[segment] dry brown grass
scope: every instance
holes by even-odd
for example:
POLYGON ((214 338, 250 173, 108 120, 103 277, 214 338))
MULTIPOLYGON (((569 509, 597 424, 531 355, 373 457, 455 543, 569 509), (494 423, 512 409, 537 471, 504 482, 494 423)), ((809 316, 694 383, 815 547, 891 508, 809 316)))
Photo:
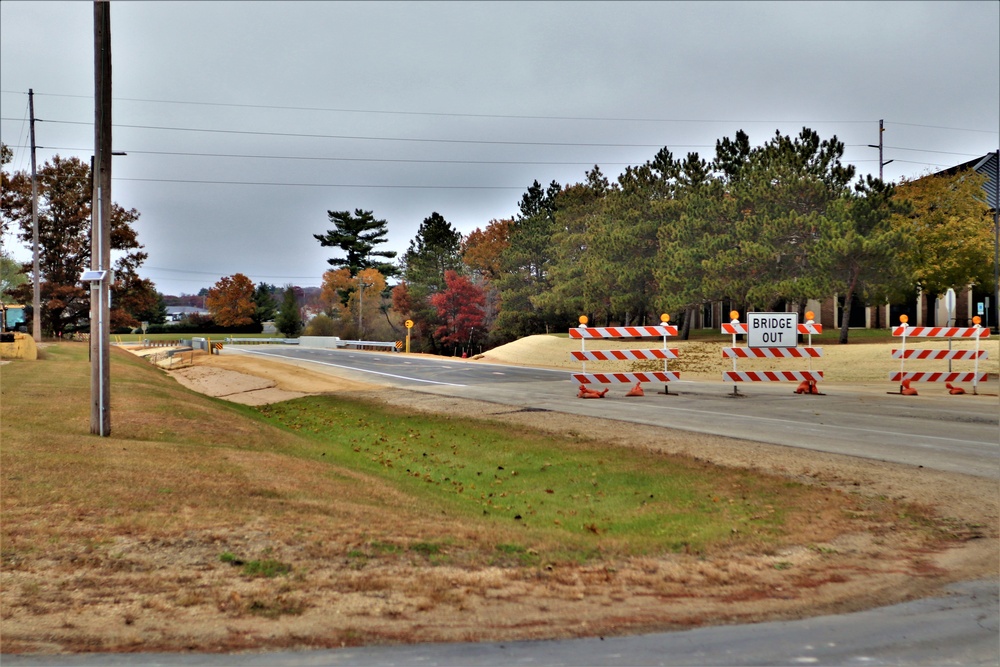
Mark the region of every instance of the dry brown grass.
MULTIPOLYGON (((849 610, 932 592, 948 580, 996 573, 996 503, 988 483, 931 473, 894 472, 891 466, 852 469, 834 458, 702 436, 695 440, 662 430, 587 422, 587 432, 605 435, 610 447, 623 438, 678 449, 695 446, 702 460, 743 456, 815 486, 816 503, 801 514, 788 541, 777 548, 751 544, 702 555, 597 556, 583 563, 541 557, 533 561, 529 552, 498 553, 496 546, 526 544, 524 529, 427 511, 396 486, 358 472, 283 454, 296 446, 295 436, 247 418, 246 409, 192 393, 131 356, 113 353, 113 437, 88 436, 86 351, 66 345, 47 349, 37 366, 7 365, 2 370, 2 526, 0 621, 3 651, 210 651, 428 641, 501 640, 623 633, 849 610), (934 505, 922 511, 932 529, 917 528, 898 514, 900 494, 916 493, 923 487, 962 492, 967 505, 934 505), (254 576, 220 558, 226 552, 243 561, 272 560, 292 567, 288 575, 254 576), (851 502, 855 513, 836 512, 821 496, 848 493, 852 488, 864 491, 851 502), (52 386, 76 387, 53 396, 52 386), (943 521, 940 516, 963 516, 960 522, 943 521)), ((449 410, 481 414, 481 405, 449 401, 449 410)), ((523 428, 539 415, 503 415, 523 428)))

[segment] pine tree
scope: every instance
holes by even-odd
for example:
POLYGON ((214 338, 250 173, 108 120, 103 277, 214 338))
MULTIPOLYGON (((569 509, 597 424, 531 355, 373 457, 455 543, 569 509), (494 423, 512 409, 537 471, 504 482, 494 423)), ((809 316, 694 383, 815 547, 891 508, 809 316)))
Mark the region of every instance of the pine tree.
POLYGON ((286 337, 293 338, 298 337, 302 330, 303 326, 299 309, 298 301, 294 289, 291 285, 286 285, 281 305, 275 320, 275 325, 279 332, 286 337))
POLYGON ((354 277, 363 269, 374 268, 387 277, 396 275, 397 269, 393 264, 377 260, 378 258, 391 259, 396 257, 396 251, 375 251, 376 247, 387 242, 387 221, 375 219, 372 211, 356 209, 352 215, 350 211, 328 211, 328 218, 335 226, 324 235, 313 235, 323 247, 335 247, 341 249, 347 257, 335 257, 327 260, 330 265, 336 268, 347 268, 354 277))

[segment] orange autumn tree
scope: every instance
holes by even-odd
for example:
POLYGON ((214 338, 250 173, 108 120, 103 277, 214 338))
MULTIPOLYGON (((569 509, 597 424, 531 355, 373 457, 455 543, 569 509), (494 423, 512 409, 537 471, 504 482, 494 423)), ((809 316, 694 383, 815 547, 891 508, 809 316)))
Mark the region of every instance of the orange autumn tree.
POLYGON ((253 316, 256 311, 256 305, 253 298, 255 289, 254 283, 247 277, 240 272, 232 276, 224 277, 208 290, 206 298, 206 306, 216 324, 226 327, 235 327, 253 324, 253 316))
POLYGON ((500 259, 501 254, 510 244, 510 235, 513 224, 513 219, 506 219, 498 220, 494 219, 483 229, 476 229, 463 239, 461 246, 461 252, 464 263, 473 271, 479 274, 489 281, 495 280, 501 274, 500 259))
POLYGON ((348 268, 336 269, 324 272, 320 298, 326 314, 331 318, 356 325, 357 329, 354 335, 361 339, 372 321, 379 315, 381 304, 381 296, 386 288, 386 280, 381 272, 373 268, 361 269, 356 276, 352 276, 348 268))

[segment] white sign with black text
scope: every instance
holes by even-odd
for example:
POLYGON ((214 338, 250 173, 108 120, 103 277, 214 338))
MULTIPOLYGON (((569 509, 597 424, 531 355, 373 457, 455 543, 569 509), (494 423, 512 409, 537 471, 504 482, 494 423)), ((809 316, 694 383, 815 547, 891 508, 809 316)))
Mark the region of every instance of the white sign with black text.
POLYGON ((779 313, 748 313, 747 344, 749 348, 774 347, 797 347, 797 336, 798 314, 781 312, 779 313))

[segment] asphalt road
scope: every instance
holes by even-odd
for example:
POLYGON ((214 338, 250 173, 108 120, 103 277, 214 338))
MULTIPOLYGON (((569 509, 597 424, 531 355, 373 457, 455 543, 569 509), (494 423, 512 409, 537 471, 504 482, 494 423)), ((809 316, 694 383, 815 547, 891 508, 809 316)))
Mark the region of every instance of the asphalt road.
MULTIPOLYGON (((982 396, 908 397, 885 394, 893 387, 824 386, 825 396, 796 396, 788 385, 741 385, 739 398, 732 395, 734 385, 708 382, 671 383, 668 394, 656 394, 648 384, 646 397, 628 400, 621 389, 600 400, 580 400, 568 372, 412 357, 390 354, 275 347, 224 352, 269 355, 355 379, 426 392, 491 401, 517 409, 548 410, 624 420, 906 464, 1000 479, 1000 408, 996 381, 980 389, 982 396)), ((2 667, 78 667, 126 665, 140 667, 339 667, 345 665, 447 667, 463 665, 501 666, 514 665, 667 665, 1000 665, 1000 583, 995 579, 952 585, 947 595, 852 614, 739 626, 722 626, 638 636, 546 641, 349 648, 339 650, 236 655, 100 654, 65 656, 0 656, 2 667)))

